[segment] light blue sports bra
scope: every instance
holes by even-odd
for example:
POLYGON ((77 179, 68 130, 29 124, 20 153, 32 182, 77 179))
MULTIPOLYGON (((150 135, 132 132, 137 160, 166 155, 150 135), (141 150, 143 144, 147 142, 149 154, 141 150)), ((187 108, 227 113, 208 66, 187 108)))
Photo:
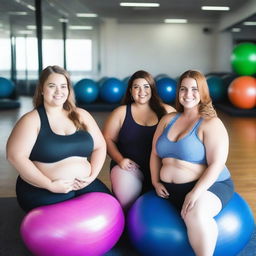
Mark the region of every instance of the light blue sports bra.
MULTIPOLYGON (((161 135, 158 139, 156 143, 156 149, 157 153, 160 158, 173 158, 193 163, 199 164, 203 164, 207 165, 206 154, 205 146, 199 138, 197 134, 198 133, 198 129, 203 119, 201 118, 197 121, 189 133, 182 138, 176 142, 172 141, 168 139, 168 132, 175 122, 180 116, 180 114, 174 115, 174 117, 166 127, 161 135)), ((228 179, 230 177, 230 173, 226 166, 225 166, 218 178, 217 181, 228 179)))
POLYGON ((197 135, 198 129, 203 119, 201 118, 197 121, 191 130, 187 135, 176 142, 172 141, 168 139, 168 133, 170 129, 176 121, 181 115, 177 113, 164 130, 162 134, 158 139, 156 145, 156 149, 157 153, 160 158, 174 158, 194 163, 201 164, 207 164, 205 147, 197 135))

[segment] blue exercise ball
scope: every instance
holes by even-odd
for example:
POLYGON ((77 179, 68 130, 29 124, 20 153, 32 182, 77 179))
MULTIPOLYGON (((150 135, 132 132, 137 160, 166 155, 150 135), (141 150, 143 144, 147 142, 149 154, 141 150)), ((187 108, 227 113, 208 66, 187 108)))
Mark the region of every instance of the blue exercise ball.
MULTIPOLYGON (((162 255, 160 256, 179 255, 194 256, 194 253, 189 243, 187 235, 186 227, 179 213, 176 209, 168 200, 158 197, 154 191, 150 191, 137 199, 128 213, 127 222, 128 233, 132 243, 134 246, 142 255, 151 256, 162 255), (153 210, 153 208, 158 210, 153 210)), ((216 218, 219 231, 218 239, 214 256, 224 256, 222 255, 234 256, 241 251, 249 240, 254 230, 254 221, 252 211, 242 197, 235 193, 231 200, 219 214, 216 218)))
POLYGON ((163 78, 170 78, 167 74, 163 73, 160 74, 156 75, 158 76, 155 76, 154 80, 155 78, 155 81, 157 81, 163 78))
POLYGON ((13 82, 8 79, 1 77, 0 78, 0 98, 7 98, 11 96, 11 95, 14 91, 15 87, 13 83, 13 82))
POLYGON ((234 193, 233 197, 231 199, 221 212, 215 217, 218 227, 219 233, 216 247, 215 251, 214 256, 222 256, 224 255, 235 256, 243 249, 250 239, 253 233, 255 227, 253 214, 248 204, 238 193, 234 193))
POLYGON ((219 102, 224 99, 226 94, 227 94, 227 88, 223 85, 223 81, 221 77, 215 76, 209 76, 208 78, 207 76, 207 81, 209 89, 210 95, 212 99, 213 102, 219 102))
POLYGON ((100 96, 103 101, 110 103, 116 103, 120 102, 125 92, 125 88, 123 84, 119 79, 115 78, 109 78, 105 80, 100 88, 100 96))
POLYGON ((102 87, 103 83, 109 78, 106 76, 102 77, 101 79, 99 79, 97 83, 99 88, 102 87))
POLYGON ((171 103, 175 101, 176 93, 176 89, 177 83, 174 79, 166 77, 164 77, 162 78, 157 80, 156 83, 157 91, 161 99, 166 103, 171 103))
POLYGON ((81 103, 91 103, 95 101, 98 97, 99 93, 99 89, 97 85, 93 80, 89 79, 82 79, 75 84, 74 89, 76 100, 81 103))

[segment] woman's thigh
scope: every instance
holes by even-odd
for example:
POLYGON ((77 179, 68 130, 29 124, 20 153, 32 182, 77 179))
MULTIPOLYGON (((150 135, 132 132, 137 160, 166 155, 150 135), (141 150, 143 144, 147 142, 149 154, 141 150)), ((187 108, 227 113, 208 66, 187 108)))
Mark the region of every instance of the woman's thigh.
POLYGON ((221 201, 222 205, 222 208, 226 206, 226 205, 229 201, 233 195, 234 193, 234 185, 232 180, 231 179, 227 179, 227 180, 215 182, 208 190, 209 191, 216 195, 221 201))
POLYGON ((137 198, 141 193, 142 189, 143 175, 139 169, 132 171, 128 171, 121 168, 117 165, 111 170, 111 180, 112 190, 115 195, 118 199, 124 208, 125 207, 129 207, 137 198))
POLYGON ((73 191, 70 192, 65 194, 63 193, 53 193, 45 189, 39 188, 32 185, 26 182, 19 177, 17 178, 16 189, 16 193, 18 202, 20 206, 23 210, 27 212, 34 208, 45 205, 48 205, 60 202, 67 200, 71 198, 75 195, 73 191))

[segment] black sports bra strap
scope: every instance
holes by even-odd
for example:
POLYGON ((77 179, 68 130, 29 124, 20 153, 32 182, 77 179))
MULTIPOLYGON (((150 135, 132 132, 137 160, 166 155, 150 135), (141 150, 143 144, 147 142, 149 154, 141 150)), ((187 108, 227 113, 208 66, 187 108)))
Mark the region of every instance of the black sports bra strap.
POLYGON ((43 105, 41 105, 37 108, 37 112, 38 111, 41 123, 41 128, 48 129, 50 129, 51 131, 49 121, 47 116, 46 111, 43 105))
POLYGON ((128 121, 133 120, 131 110, 131 105, 129 104, 127 104, 126 109, 126 114, 125 119, 130 120, 128 121))

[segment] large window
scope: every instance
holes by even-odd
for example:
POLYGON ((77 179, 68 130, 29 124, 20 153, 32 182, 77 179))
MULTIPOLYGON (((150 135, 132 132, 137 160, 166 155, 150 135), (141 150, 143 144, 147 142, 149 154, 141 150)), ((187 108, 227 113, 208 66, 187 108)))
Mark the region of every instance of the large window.
POLYGON ((29 38, 20 37, 16 38, 16 65, 17 71, 22 71, 26 70, 37 71, 38 69, 37 47, 37 42, 36 38, 29 38))
POLYGON ((10 39, 0 39, 0 43, 1 47, 0 52, 0 76, 2 76, 8 78, 10 77, 11 61, 11 50, 10 39))
POLYGON ((67 48, 67 69, 71 71, 92 71, 92 41, 88 39, 83 40, 81 39, 68 39, 66 44, 67 48))
MULTIPOLYGON (((92 71, 92 39, 67 39, 66 44, 67 71, 71 71, 74 80, 80 79, 92 71)), ((37 39, 33 37, 16 37, 16 57, 17 79, 38 79, 38 60, 37 39)), ((43 68, 49 65, 58 65, 63 67, 64 60, 63 57, 63 41, 60 39, 43 39, 42 46, 43 44, 43 68)), ((1 50, 0 51, 0 74, 3 76, 10 75, 11 62, 10 39, 0 39, 1 50)))
POLYGON ((63 42, 62 40, 48 39, 44 39, 43 42, 43 67, 45 67, 55 65, 63 66, 64 61, 63 60, 63 42))

